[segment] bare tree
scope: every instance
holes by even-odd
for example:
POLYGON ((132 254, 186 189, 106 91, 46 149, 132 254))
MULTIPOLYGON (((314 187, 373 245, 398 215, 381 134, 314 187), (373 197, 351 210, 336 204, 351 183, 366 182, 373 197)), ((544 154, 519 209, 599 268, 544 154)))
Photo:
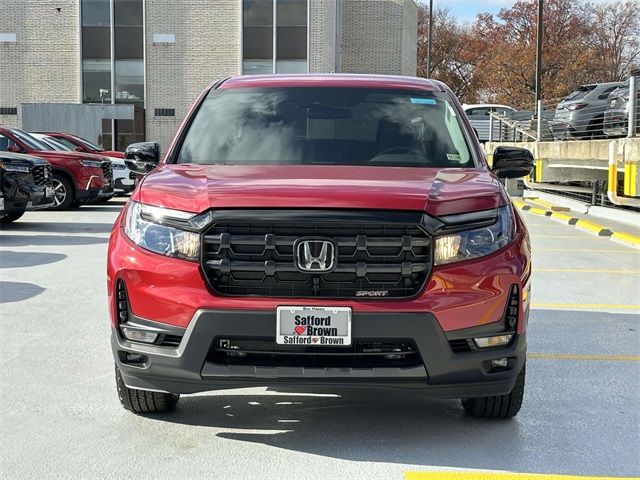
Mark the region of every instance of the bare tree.
POLYGON ((596 80, 607 81, 623 80, 629 77, 631 71, 640 68, 640 2, 636 0, 619 1, 613 3, 589 4, 587 10, 590 22, 590 33, 586 40, 588 48, 593 56, 593 66, 601 77, 596 80))

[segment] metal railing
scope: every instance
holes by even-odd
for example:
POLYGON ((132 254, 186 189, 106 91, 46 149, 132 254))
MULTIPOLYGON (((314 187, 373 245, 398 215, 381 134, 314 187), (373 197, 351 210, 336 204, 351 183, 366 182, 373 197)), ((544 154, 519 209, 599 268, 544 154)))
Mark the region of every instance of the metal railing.
POLYGON ((497 143, 513 143, 531 150, 536 161, 533 175, 523 180, 528 189, 547 190, 574 197, 578 196, 587 203, 640 209, 640 179, 638 174, 640 159, 640 77, 631 77, 628 81, 605 85, 591 86, 562 99, 546 99, 538 102, 536 111, 497 113, 492 113, 488 118, 489 127, 484 129, 485 139, 488 132, 490 144, 485 144, 489 159, 497 143))
MULTIPOLYGON (((600 87, 591 90, 577 91, 568 97, 539 100, 536 110, 501 113, 493 112, 488 115, 488 138, 490 142, 539 141, 560 141, 605 139, 626 137, 631 138, 640 134, 640 77, 631 77, 625 82, 618 82, 619 88, 611 82, 606 88, 600 87)), ((483 121, 471 118, 477 123, 483 121)))

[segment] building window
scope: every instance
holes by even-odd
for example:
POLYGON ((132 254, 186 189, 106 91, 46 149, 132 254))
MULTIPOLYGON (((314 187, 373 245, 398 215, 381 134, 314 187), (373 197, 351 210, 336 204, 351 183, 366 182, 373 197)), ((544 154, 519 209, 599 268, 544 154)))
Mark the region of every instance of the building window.
POLYGON ((307 62, 307 18, 308 0, 243 0, 243 74, 283 73, 306 73, 308 69, 307 62))
POLYGON ((115 70, 115 103, 138 103, 144 101, 144 51, 143 46, 144 42, 143 33, 143 5, 142 0, 114 0, 114 34, 115 60, 114 64, 115 70))
POLYGON ((110 6, 110 0, 81 0, 82 22, 82 62, 83 84, 83 102, 90 102, 111 101, 110 93, 111 87, 111 73, 110 6), (108 95, 100 98, 100 89, 109 91, 108 95))
POLYGON ((83 102, 135 103, 140 104, 144 102, 144 51, 143 0, 81 0, 82 28, 82 61, 83 83, 83 102), (100 96, 100 90, 109 91, 107 95, 100 96))

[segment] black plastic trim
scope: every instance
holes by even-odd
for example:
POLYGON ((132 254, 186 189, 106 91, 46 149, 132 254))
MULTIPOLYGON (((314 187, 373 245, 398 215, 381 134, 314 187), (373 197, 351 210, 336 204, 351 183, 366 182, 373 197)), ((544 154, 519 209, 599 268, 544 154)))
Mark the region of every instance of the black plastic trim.
POLYGON ((219 389, 288 384, 309 385, 376 386, 419 388, 439 397, 464 397, 507 394, 513 387, 517 375, 524 364, 526 353, 526 338, 524 334, 517 335, 509 346, 503 348, 457 354, 451 351, 447 336, 431 313, 364 313, 354 312, 352 330, 354 338, 367 339, 386 338, 413 339, 426 368, 427 376, 407 377, 400 374, 393 376, 391 371, 385 372, 386 378, 379 378, 374 375, 363 377, 325 374, 321 377, 309 377, 302 375, 280 376, 276 368, 270 378, 251 376, 246 368, 236 374, 229 368, 225 376, 203 377, 203 369, 214 339, 221 336, 266 337, 273 336, 276 328, 276 316, 274 311, 212 310, 199 310, 191 321, 179 349, 142 345, 133 345, 123 340, 115 329, 112 335, 112 349, 126 385, 132 388, 166 391, 174 393, 192 393, 219 389), (148 359, 143 368, 124 364, 119 360, 121 353, 143 353, 148 359), (491 366, 491 362, 496 356, 509 358, 510 369, 495 371, 491 366))

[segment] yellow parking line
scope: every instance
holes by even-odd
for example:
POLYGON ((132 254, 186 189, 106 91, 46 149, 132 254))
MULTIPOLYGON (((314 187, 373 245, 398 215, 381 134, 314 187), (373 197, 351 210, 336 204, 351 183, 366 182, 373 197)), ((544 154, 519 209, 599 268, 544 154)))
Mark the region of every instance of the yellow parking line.
POLYGON ((640 477, 606 477, 559 475, 541 474, 519 473, 499 472, 493 473, 484 471, 482 472, 464 471, 456 472, 425 472, 409 471, 404 474, 405 480, 476 480, 480 479, 493 480, 507 480, 520 479, 543 480, 640 480, 640 477))
POLYGON ((607 274, 628 275, 640 275, 640 269, 632 270, 625 270, 603 269, 583 269, 561 268, 533 268, 533 272, 545 272, 582 273, 603 273, 607 274))
POLYGON ((527 353, 527 358, 555 360, 580 360, 613 361, 640 361, 640 356, 628 355, 603 355, 581 354, 565 354, 543 353, 527 353))
POLYGON ((560 308, 576 310, 610 309, 621 309, 640 310, 640 304, 632 305, 634 304, 589 304, 567 303, 533 303, 532 308, 560 308))

